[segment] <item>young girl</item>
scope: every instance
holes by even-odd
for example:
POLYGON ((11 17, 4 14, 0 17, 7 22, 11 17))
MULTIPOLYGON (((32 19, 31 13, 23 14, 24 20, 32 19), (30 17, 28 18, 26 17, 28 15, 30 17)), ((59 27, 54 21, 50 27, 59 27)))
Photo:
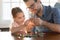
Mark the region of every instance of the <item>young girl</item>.
POLYGON ((14 21, 12 24, 12 27, 10 29, 11 33, 13 34, 17 33, 16 34, 22 33, 21 34, 23 33, 24 34, 26 33, 21 30, 24 29, 25 25, 24 24, 25 17, 23 12, 22 11, 19 7, 16 7, 12 9, 12 14, 14 21))
POLYGON ((11 33, 15 40, 20 40, 19 36, 20 34, 25 35, 26 34, 26 30, 25 32, 26 28, 25 30, 26 25, 24 25, 25 17, 23 11, 18 7, 14 7, 16 8, 12 8, 12 14, 14 23, 13 21, 12 26, 10 29, 11 33))
MULTIPOLYGON (((28 32, 26 31, 30 31, 26 29, 31 29, 28 27, 32 27, 34 24, 30 21, 27 20, 27 22, 26 20, 24 24, 25 17, 23 11, 18 7, 16 7, 12 9, 12 14, 14 21, 12 24, 12 28, 11 26, 10 30, 13 36, 14 35, 18 35, 23 34, 24 35, 28 32)), ((16 38, 17 38, 17 37, 16 36, 16 38)))

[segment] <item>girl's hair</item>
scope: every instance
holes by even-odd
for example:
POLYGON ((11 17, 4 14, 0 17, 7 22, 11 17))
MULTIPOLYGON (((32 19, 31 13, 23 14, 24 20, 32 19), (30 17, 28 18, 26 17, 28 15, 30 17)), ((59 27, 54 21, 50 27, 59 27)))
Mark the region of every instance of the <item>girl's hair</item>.
POLYGON ((20 12, 22 12, 22 10, 18 7, 12 8, 12 9, 11 13, 12 11, 12 16, 15 17, 16 17, 16 14, 20 12))

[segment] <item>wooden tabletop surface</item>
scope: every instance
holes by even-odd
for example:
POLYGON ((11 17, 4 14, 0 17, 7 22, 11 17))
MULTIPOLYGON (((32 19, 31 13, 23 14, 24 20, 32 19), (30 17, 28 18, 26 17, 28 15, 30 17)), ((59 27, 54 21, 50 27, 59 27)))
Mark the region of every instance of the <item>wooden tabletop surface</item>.
MULTIPOLYGON (((60 40, 60 34, 58 33, 47 33, 43 34, 43 36, 31 37, 29 38, 33 38, 30 40, 60 40)), ((20 38, 14 37, 15 40, 23 40, 25 38, 20 38)))

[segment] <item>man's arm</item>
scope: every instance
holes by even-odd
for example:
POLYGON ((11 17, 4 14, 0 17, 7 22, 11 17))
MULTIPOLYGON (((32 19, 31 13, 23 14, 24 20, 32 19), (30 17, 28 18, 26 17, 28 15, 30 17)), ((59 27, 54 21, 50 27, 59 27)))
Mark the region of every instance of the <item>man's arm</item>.
POLYGON ((60 9, 54 8, 53 9, 53 16, 52 14, 54 22, 55 23, 51 23, 44 21, 43 20, 43 25, 53 31, 58 32, 60 33, 60 9))
POLYGON ((58 24, 48 23, 50 22, 43 21, 43 24, 42 25, 48 28, 53 31, 60 33, 60 25, 58 24))
MULTIPOLYGON (((43 25, 43 26, 48 28, 53 31, 60 33, 60 24, 56 23, 52 23, 39 19, 41 18, 36 18, 35 23, 37 25, 43 25)), ((57 18, 57 20, 58 20, 58 19, 57 18)), ((59 22, 60 22, 60 21, 59 20, 59 22)))
MULTIPOLYGON (((43 20, 39 18, 36 18, 31 21, 33 22, 34 20, 35 25, 38 26, 43 25, 43 26, 48 28, 53 31, 60 33, 60 24, 56 23, 51 23, 43 20)), ((58 20, 60 19, 56 19, 58 20)), ((59 21, 59 22, 60 22, 60 21, 59 21)))

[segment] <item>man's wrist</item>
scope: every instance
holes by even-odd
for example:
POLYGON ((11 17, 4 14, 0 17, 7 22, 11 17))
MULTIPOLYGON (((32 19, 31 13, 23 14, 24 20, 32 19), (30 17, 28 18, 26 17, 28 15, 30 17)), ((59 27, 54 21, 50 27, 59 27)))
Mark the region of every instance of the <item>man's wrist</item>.
POLYGON ((40 25, 44 25, 44 21, 45 22, 43 19, 40 23, 40 25))
POLYGON ((45 26, 46 22, 47 21, 42 21, 42 25, 45 26))
POLYGON ((46 22, 48 21, 43 21, 42 25, 46 27, 48 27, 50 23, 46 22))

